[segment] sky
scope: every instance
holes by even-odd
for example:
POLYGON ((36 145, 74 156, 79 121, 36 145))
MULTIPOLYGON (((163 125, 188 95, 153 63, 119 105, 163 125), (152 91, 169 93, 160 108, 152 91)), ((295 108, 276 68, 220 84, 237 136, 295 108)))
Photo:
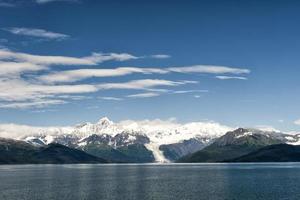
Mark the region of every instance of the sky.
POLYGON ((233 127, 271 127, 286 131, 300 131, 300 70, 299 65, 300 41, 299 37, 300 1, 231 1, 200 1, 155 0, 151 1, 133 0, 124 1, 118 0, 0 0, 0 123, 13 123, 39 126, 70 125, 86 121, 96 121, 104 115, 115 121, 125 120, 160 119, 165 120, 173 118, 180 122, 203 121, 213 121, 233 127))

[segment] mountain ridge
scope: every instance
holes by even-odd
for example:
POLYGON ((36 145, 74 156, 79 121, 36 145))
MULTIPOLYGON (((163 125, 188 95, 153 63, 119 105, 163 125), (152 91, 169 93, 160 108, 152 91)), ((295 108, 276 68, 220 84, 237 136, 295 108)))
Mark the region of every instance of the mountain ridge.
POLYGON ((277 145, 270 145, 249 153, 240 157, 235 158, 231 160, 226 160, 223 162, 300 162, 300 145, 279 144, 275 144, 277 145))
POLYGON ((239 128, 235 130, 227 132, 226 134, 218 138, 211 144, 201 150, 181 158, 176 162, 222 162, 226 160, 230 160, 247 154, 257 150, 263 147, 276 144, 287 143, 291 141, 286 138, 292 136, 285 135, 281 133, 275 132, 265 132, 260 130, 254 129, 249 129, 239 128))
MULTIPOLYGON (((241 128, 235 129, 212 122, 193 122, 184 124, 180 124, 173 121, 151 120, 134 121, 128 120, 115 123, 106 117, 103 117, 95 123, 87 122, 75 125, 74 127, 65 127, 35 128, 31 130, 27 127, 24 128, 25 135, 17 138, 38 147, 45 146, 51 143, 56 143, 64 145, 68 147, 78 149, 95 156, 99 156, 111 161, 116 162, 172 162, 204 149, 209 149, 212 144, 221 146, 225 142, 227 143, 241 140, 245 137, 252 136, 249 138, 256 136, 261 135, 257 141, 266 141, 271 137, 284 143, 293 144, 299 143, 300 139, 300 135, 283 134, 277 131, 265 131, 249 128, 241 128), (236 135, 232 135, 225 140, 223 136, 234 130, 236 135)), ((235 153, 242 149, 232 149, 223 147, 223 151, 229 151, 235 153)), ((245 153, 249 153, 249 151, 258 149, 250 147, 245 153)), ((0 126, 0 133, 4 131, 9 132, 9 128, 7 131, 0 126)))

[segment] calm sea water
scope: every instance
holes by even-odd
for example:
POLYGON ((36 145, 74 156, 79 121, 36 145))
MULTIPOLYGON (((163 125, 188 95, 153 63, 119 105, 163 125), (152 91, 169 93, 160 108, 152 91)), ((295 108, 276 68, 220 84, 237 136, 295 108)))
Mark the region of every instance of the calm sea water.
POLYGON ((271 200, 282 199, 296 200, 300 200, 300 164, 292 163, 271 163, 267 164, 198 164, 192 165, 188 164, 160 165, 10 165, 6 165, 0 166, 0 200, 64 200, 96 200, 100 199, 141 200, 145 199, 172 200, 194 199, 215 200, 223 199, 234 200, 254 199, 271 200))

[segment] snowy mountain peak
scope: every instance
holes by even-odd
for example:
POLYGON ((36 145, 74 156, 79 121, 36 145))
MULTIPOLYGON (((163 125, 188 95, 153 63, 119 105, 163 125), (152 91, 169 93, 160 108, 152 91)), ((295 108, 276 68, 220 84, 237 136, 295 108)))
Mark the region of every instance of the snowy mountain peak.
POLYGON ((97 124, 102 126, 104 128, 108 127, 114 124, 113 123, 111 120, 108 119, 110 118, 104 117, 100 119, 97 123, 97 124))

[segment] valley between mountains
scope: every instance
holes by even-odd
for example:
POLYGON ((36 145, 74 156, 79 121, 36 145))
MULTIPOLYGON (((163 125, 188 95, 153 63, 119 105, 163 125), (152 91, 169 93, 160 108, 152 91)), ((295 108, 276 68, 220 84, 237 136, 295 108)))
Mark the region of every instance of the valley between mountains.
POLYGON ((296 146, 300 143, 300 134, 288 134, 277 131, 268 131, 249 128, 232 128, 212 122, 197 122, 182 124, 157 120, 152 122, 147 120, 138 122, 129 120, 115 123, 105 117, 94 123, 85 123, 77 125, 73 127, 51 127, 45 128, 21 126, 0 126, 0 133, 5 133, 9 136, 18 133, 18 137, 0 138, 0 164, 39 164, 92 163, 151 163, 156 162, 160 163, 177 162, 246 162, 300 161, 300 147, 296 146))

